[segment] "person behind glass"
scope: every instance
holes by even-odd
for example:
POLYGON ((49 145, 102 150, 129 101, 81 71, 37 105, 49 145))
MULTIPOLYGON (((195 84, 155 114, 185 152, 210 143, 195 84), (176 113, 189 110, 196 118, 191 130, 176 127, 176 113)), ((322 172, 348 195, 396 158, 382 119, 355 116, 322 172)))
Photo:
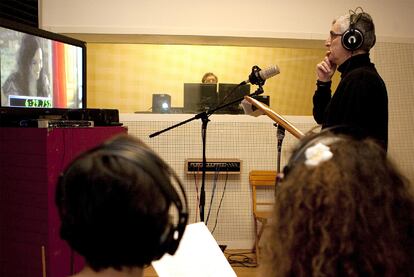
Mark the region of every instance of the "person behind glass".
POLYGON ((322 128, 339 125, 348 126, 354 129, 358 129, 367 136, 376 139, 386 150, 388 142, 388 98, 385 83, 370 60, 369 51, 375 44, 376 39, 374 23, 370 15, 359 8, 334 20, 331 27, 330 34, 325 43, 328 50, 323 60, 316 65, 317 81, 317 88, 313 97, 313 116, 318 124, 322 124, 322 128), (341 79, 332 97, 331 95, 331 79, 337 69, 341 74, 341 79))
POLYGON ((388 158, 383 148, 371 138, 356 139, 343 135, 333 134, 324 130, 317 135, 305 136, 294 151, 284 171, 281 183, 277 186, 272 226, 265 236, 262 263, 265 276, 412 276, 414 269, 414 198, 412 188, 408 181, 388 158))
POLYGON ((202 78, 202 83, 205 84, 217 84, 218 82, 218 78, 214 73, 210 72, 206 73, 205 73, 202 78))
POLYGON ((67 241, 72 249, 84 257, 86 264, 82 271, 73 276, 79 277, 96 276, 143 276, 143 267, 160 258, 166 253, 174 254, 183 235, 188 218, 186 196, 181 183, 177 176, 167 164, 140 140, 126 135, 120 135, 81 155, 71 163, 59 179, 56 192, 56 203, 61 221, 60 235, 62 239, 67 241), (170 217, 169 211, 174 211, 174 205, 179 215, 170 217), (179 186, 181 190, 175 190, 173 183, 179 186))
POLYGON ((8 95, 38 96, 43 97, 50 97, 50 83, 43 66, 43 52, 39 40, 35 36, 29 35, 24 35, 21 40, 20 47, 17 54, 17 70, 9 75, 2 87, 4 95, 8 99, 8 95))

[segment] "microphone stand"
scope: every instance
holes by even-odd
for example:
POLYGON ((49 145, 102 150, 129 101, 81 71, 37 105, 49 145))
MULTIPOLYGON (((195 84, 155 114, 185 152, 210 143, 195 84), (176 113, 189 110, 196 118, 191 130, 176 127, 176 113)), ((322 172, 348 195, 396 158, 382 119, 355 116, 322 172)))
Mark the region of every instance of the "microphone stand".
MULTIPOLYGON (((226 107, 241 101, 245 98, 243 97, 222 105, 210 110, 210 109, 197 114, 193 117, 166 128, 162 130, 149 135, 150 139, 165 132, 180 126, 190 122, 196 119, 202 119, 202 183, 200 191, 200 201, 199 205, 200 215, 200 219, 203 223, 204 221, 205 197, 205 185, 206 167, 207 163, 206 158, 206 142, 207 126, 209 121, 209 117, 215 112, 226 107)), ((259 83, 256 91, 248 95, 251 97, 259 95, 264 92, 261 84, 259 83)), ((240 83, 235 89, 243 84, 244 83, 240 83)))
POLYGON ((280 172, 281 162, 281 158, 282 146, 283 140, 285 136, 285 128, 279 124, 277 123, 272 124, 276 127, 277 127, 277 168, 275 184, 275 188, 274 193, 275 191, 275 196, 276 198, 277 188, 278 183, 279 185, 280 180, 280 176, 281 170, 280 172))
POLYGON ((281 153, 283 140, 285 136, 285 128, 279 124, 275 123, 273 124, 276 128, 277 126, 277 173, 280 173, 281 159, 281 153))

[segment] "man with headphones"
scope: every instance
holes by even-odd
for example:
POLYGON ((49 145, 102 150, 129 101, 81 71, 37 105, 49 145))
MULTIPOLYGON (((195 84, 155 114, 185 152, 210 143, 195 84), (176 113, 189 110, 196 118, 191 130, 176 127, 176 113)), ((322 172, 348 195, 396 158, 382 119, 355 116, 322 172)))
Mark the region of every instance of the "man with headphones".
POLYGON ((121 135, 80 155, 76 160, 72 162, 59 179, 56 192, 56 202, 61 220, 60 234, 62 239, 66 240, 72 249, 85 258, 86 266, 74 276, 78 277, 99 276, 143 276, 143 267, 160 258, 166 253, 174 254, 183 235, 188 219, 188 209, 185 191, 178 177, 168 165, 148 147, 138 139, 125 135, 121 135))
POLYGON ((368 137, 375 139, 387 150, 388 140, 388 98, 385 84, 370 59, 369 52, 374 45, 376 40, 374 23, 370 15, 359 8, 334 20, 328 38, 325 43, 328 50, 323 60, 316 65, 317 81, 317 88, 313 97, 313 116, 318 124, 322 124, 322 128, 337 126, 349 127, 368 137), (331 92, 331 79, 337 69, 341 74, 341 80, 332 96, 331 92))

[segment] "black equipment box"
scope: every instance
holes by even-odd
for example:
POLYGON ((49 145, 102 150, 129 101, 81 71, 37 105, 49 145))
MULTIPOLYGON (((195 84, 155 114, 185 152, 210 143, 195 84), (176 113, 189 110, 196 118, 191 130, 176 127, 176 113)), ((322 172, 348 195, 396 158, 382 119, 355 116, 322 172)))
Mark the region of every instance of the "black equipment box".
POLYGON ((63 109, 59 108, 43 109, 36 109, 14 108, 4 107, 6 108, 0 108, 0 127, 29 127, 23 123, 39 119, 60 120, 85 121, 92 121, 94 126, 123 126, 119 121, 119 111, 116 109, 63 109))

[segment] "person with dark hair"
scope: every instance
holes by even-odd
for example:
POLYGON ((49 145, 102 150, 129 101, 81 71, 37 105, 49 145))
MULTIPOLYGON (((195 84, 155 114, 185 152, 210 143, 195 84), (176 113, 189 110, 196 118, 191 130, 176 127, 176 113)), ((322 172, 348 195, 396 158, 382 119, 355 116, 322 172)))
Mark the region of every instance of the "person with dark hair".
POLYGON ((414 269, 414 195, 408 180, 404 177, 390 160, 382 147, 370 138, 356 139, 343 135, 335 135, 325 130, 316 135, 304 137, 294 151, 284 170, 283 179, 277 186, 273 218, 263 246, 263 270, 266 277, 285 276, 412 276, 414 269))
POLYGON ((218 82, 218 78, 215 74, 211 72, 208 72, 204 74, 202 78, 202 83, 209 84, 217 84, 218 82))
POLYGON ((56 193, 56 202, 61 220, 60 234, 62 239, 66 240, 72 249, 84 257, 86 264, 83 270, 74 276, 80 277, 93 276, 143 276, 143 267, 160 258, 166 253, 174 254, 184 233, 188 218, 186 194, 182 185, 176 174, 165 162, 140 140, 126 135, 116 137, 93 149, 86 152, 73 161, 61 176, 58 183, 56 193), (178 214, 169 217, 174 207, 178 214), (176 190, 174 186, 178 186, 181 190, 176 190))
POLYGON ((50 85, 49 80, 43 66, 43 53, 40 42, 35 36, 29 35, 23 35, 17 55, 17 70, 10 75, 3 84, 3 93, 7 101, 9 95, 31 96, 50 97, 50 85))
POLYGON ((369 52, 374 45, 376 40, 374 23, 370 15, 364 12, 360 7, 348 14, 341 16, 333 21, 329 36, 325 43, 328 50, 324 59, 316 65, 317 81, 317 88, 313 97, 313 116, 318 124, 322 124, 322 128, 341 125, 355 129, 376 140, 386 149, 388 144, 388 99, 386 85, 370 59, 369 52), (333 95, 331 95, 331 79, 337 69, 341 74, 341 79, 333 95))

